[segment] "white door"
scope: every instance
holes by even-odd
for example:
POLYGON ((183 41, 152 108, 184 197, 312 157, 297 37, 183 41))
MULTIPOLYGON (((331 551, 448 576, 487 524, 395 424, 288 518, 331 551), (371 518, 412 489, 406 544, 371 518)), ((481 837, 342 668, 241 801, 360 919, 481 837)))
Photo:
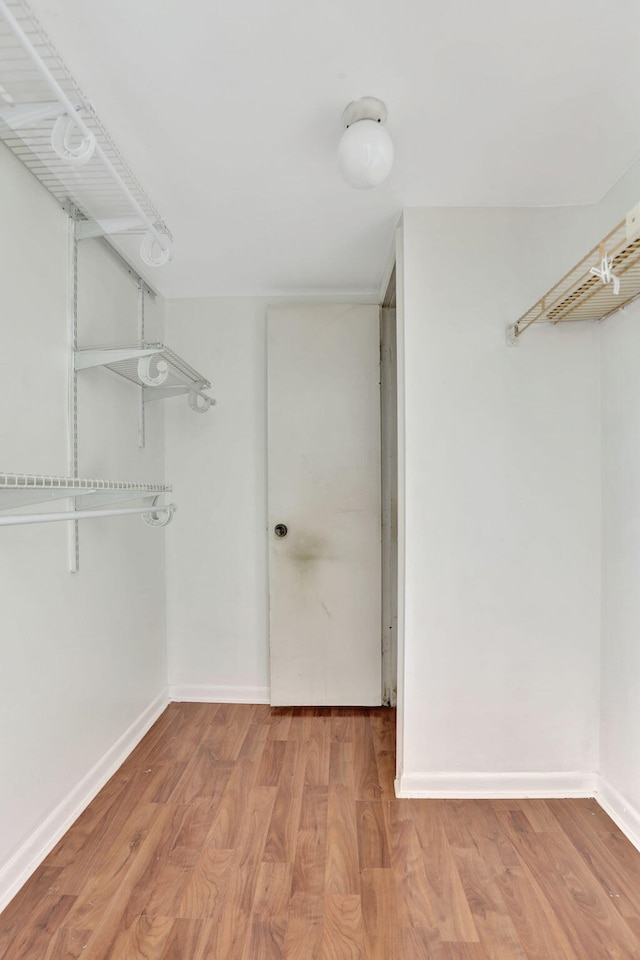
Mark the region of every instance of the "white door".
POLYGON ((275 705, 376 705, 381 703, 381 538, 379 354, 379 311, 376 305, 274 307, 268 313, 268 439, 271 703, 275 705))

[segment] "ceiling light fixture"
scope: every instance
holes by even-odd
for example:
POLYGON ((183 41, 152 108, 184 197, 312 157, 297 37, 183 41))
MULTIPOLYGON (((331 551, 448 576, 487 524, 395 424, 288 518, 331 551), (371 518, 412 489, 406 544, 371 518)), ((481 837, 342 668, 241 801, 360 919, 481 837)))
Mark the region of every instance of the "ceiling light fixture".
POLYGON ((385 126, 387 115, 387 108, 383 102, 373 97, 365 97, 351 103, 345 108, 342 119, 345 130, 338 146, 338 157, 340 169, 344 178, 350 185, 359 189, 366 189, 374 187, 384 181, 390 172, 393 163, 394 153, 393 143, 385 126))

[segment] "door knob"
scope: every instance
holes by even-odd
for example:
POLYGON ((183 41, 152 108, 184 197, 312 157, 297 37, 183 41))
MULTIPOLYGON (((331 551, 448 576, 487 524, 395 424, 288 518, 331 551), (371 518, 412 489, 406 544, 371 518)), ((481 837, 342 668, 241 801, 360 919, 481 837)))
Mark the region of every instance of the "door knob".
POLYGON ((286 536, 288 532, 288 528, 285 524, 279 523, 274 528, 274 532, 277 537, 282 538, 286 536))

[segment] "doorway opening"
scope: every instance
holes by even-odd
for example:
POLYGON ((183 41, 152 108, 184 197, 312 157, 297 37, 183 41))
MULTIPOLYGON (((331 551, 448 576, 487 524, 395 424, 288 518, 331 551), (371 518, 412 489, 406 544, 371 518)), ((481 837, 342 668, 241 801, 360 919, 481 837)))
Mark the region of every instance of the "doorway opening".
POLYGON ((381 304, 380 319, 380 402, 381 424, 381 507, 382 529, 381 533, 382 571, 381 605, 382 611, 382 701, 384 705, 396 707, 397 703, 398 634, 398 407, 396 289, 396 268, 395 263, 381 304))

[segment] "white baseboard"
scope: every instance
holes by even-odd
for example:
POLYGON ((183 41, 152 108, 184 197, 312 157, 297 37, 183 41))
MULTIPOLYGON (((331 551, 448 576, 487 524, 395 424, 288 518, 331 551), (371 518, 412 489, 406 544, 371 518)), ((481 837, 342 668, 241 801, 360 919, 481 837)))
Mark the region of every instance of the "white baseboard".
POLYGON ((266 704, 270 703, 270 691, 268 686, 223 686, 188 684, 177 684, 169 686, 169 697, 171 701, 188 702, 233 703, 266 704))
POLYGON ((632 804, 615 788, 603 778, 599 776, 597 785, 596 800, 635 847, 640 851, 640 810, 632 804))
POLYGON ((404 774, 395 783, 396 796, 400 798, 440 798, 444 799, 481 798, 534 798, 593 797, 596 789, 596 775, 588 772, 561 772, 447 773, 432 773, 404 774))
POLYGON ((0 869, 0 911, 2 911, 73 823, 125 760, 169 703, 167 694, 164 690, 136 719, 115 743, 38 827, 11 858, 0 869))

